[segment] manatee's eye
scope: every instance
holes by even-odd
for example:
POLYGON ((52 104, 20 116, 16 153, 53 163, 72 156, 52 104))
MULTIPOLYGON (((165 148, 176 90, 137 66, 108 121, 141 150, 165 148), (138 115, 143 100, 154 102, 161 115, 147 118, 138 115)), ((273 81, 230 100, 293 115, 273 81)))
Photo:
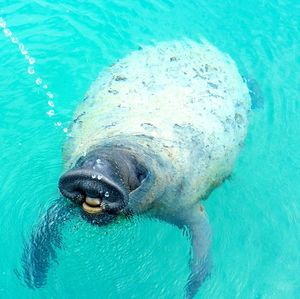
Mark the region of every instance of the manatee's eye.
POLYGON ((75 165, 75 167, 79 167, 82 166, 83 162, 84 162, 84 158, 86 157, 82 156, 77 160, 77 161, 75 165))
POLYGON ((146 177, 147 177, 148 173, 147 169, 142 165, 140 164, 138 164, 136 168, 136 172, 138 180, 140 183, 141 184, 146 177))

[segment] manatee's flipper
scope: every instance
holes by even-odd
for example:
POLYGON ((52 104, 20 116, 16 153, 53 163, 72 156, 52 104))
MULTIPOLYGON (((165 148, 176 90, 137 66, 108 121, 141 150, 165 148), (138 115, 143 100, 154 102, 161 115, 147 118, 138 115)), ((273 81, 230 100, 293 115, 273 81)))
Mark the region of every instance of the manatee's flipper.
POLYGON ((70 218, 73 207, 64 202, 64 199, 60 199, 54 203, 42 217, 36 227, 34 228, 29 241, 25 242, 22 257, 22 263, 24 274, 24 279, 28 287, 33 288, 39 288, 45 285, 47 276, 47 272, 52 260, 56 260, 56 248, 61 248, 62 244, 61 225, 70 218))
POLYGON ((264 100, 262 92, 260 87, 258 83, 255 79, 251 78, 243 77, 244 82, 246 83, 248 88, 251 99, 251 108, 254 109, 259 109, 264 107, 264 100))
POLYGON ((188 231, 191 239, 192 244, 190 262, 190 267, 191 271, 188 282, 186 288, 186 298, 189 299, 193 298, 196 294, 199 288, 204 281, 210 273, 212 265, 211 254, 210 250, 211 244, 211 230, 207 216, 204 211, 203 207, 197 204, 191 209, 181 212, 172 218, 170 222, 176 225, 180 228, 188 231))

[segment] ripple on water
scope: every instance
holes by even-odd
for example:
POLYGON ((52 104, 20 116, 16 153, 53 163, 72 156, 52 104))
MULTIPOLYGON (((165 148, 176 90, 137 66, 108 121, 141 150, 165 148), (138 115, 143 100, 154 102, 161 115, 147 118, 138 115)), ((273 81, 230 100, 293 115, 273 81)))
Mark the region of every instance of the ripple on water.
POLYGON ((94 297, 99 293, 99 284, 103 293, 110 294, 111 298, 115 296, 130 296, 132 288, 138 292, 143 291, 146 297, 150 297, 154 289, 161 294, 169 297, 176 296, 175 290, 163 288, 164 283, 168 282, 171 276, 178 285, 184 288, 183 274, 187 279, 188 271, 188 265, 189 243, 177 229, 169 225, 162 229, 159 221, 152 221, 133 219, 129 221, 120 220, 120 222, 106 227, 94 227, 84 223, 79 219, 74 219, 68 226, 65 237, 65 250, 60 256, 60 264, 57 270, 58 276, 50 276, 50 283, 54 280, 58 283, 59 273, 64 273, 66 278, 59 287, 71 293, 76 293, 77 289, 89 285, 89 294, 94 297), (165 272, 157 276, 157 271, 164 265, 173 269, 173 273, 165 272), (79 280, 74 273, 78 273, 85 279, 79 280), (175 257, 166 258, 171 250, 175 257), (174 241, 170 243, 172 239, 178 241, 178 245, 174 247, 174 241), (145 238, 145 232, 150 237, 145 238), (180 263, 183 258, 185 263, 180 263), (181 257, 176 259, 176 255, 181 257), (151 284, 151 288, 147 287, 151 284))

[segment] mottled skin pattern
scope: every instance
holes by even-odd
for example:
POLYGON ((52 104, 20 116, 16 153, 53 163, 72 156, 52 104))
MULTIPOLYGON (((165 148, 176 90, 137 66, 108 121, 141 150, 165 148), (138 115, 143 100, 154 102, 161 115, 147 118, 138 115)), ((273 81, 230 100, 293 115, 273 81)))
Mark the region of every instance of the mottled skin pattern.
POLYGON ((138 144, 142 149, 141 157, 147 152, 154 164, 156 179, 148 202, 154 202, 155 209, 167 211, 193 205, 201 198, 205 198, 212 189, 220 184, 231 172, 238 153, 244 141, 247 127, 247 114, 250 108, 250 99, 247 87, 232 60, 207 43, 200 44, 190 41, 180 42, 160 43, 154 47, 146 47, 142 50, 134 52, 105 71, 93 85, 87 94, 86 99, 75 114, 76 121, 73 125, 69 139, 66 143, 64 151, 65 166, 68 170, 78 159, 92 148, 106 143, 131 144, 135 150, 138 144), (162 168, 154 157, 158 157, 163 164, 162 168), (164 198, 156 198, 163 193, 164 198))
MULTIPOLYGON (((234 164, 245 138, 248 124, 247 117, 250 107, 250 98, 248 89, 231 58, 225 55, 206 42, 198 43, 187 40, 180 42, 166 42, 134 52, 103 72, 90 89, 75 115, 74 121, 64 148, 64 162, 66 174, 61 178, 60 190, 70 194, 70 185, 76 193, 78 186, 85 186, 87 193, 100 188, 112 188, 114 182, 110 185, 104 184, 104 179, 94 182, 96 167, 95 160, 101 160, 103 154, 109 159, 114 156, 120 162, 107 162, 101 166, 103 171, 114 169, 114 173, 110 173, 110 177, 115 177, 122 190, 125 180, 121 181, 117 177, 136 179, 135 165, 140 165, 148 171, 138 188, 130 189, 126 200, 113 203, 120 206, 119 214, 146 214, 171 223, 188 231, 191 237, 192 249, 190 264, 191 271, 186 290, 186 298, 193 298, 201 285, 210 272, 211 266, 211 256, 210 251, 211 233, 207 217, 199 201, 208 197, 209 193, 226 179, 232 171, 234 164), (79 161, 85 161, 82 167, 77 169, 79 161), (90 170, 87 165, 94 165, 90 170)), ((63 203, 58 202, 42 220, 33 233, 30 242, 24 247, 30 252, 23 255, 24 275, 26 283, 31 287, 40 287, 44 285, 50 261, 56 257, 54 248, 59 246, 59 223, 68 216, 57 217, 51 211, 61 210, 63 203), (50 235, 54 231, 58 236, 50 235)), ((67 206, 65 210, 66 215, 70 215, 72 208, 67 206)))

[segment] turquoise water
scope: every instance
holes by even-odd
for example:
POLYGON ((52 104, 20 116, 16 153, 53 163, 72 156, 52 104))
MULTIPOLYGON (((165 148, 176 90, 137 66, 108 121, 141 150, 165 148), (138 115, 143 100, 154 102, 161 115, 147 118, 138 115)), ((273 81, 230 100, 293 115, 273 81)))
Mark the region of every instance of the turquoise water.
POLYGON ((142 45, 164 40, 204 37, 235 60, 241 73, 256 79, 259 83, 265 99, 264 109, 252 113, 248 136, 231 178, 215 191, 205 203, 213 230, 213 249, 214 267, 211 276, 200 289, 197 298, 271 298, 281 299, 300 298, 300 183, 300 141, 299 137, 300 109, 300 6, 294 1, 229 1, 177 1, 173 0, 109 1, 51 1, 43 0, 18 2, 5 0, 0 6, 0 14, 14 36, 7 37, 0 32, 1 55, 0 60, 0 155, 1 163, 0 182, 1 186, 0 205, 0 298, 183 298, 185 284, 188 274, 189 241, 179 230, 165 223, 142 218, 101 228, 91 226, 76 218, 64 228, 64 248, 58 252, 58 264, 52 266, 49 272, 48 283, 43 289, 29 290, 16 274, 21 271, 21 257, 23 245, 40 215, 58 197, 57 182, 62 170, 61 148, 67 134, 63 131, 71 120, 74 109, 81 101, 87 89, 102 69, 142 45), (24 49, 17 46, 24 43, 24 49))

